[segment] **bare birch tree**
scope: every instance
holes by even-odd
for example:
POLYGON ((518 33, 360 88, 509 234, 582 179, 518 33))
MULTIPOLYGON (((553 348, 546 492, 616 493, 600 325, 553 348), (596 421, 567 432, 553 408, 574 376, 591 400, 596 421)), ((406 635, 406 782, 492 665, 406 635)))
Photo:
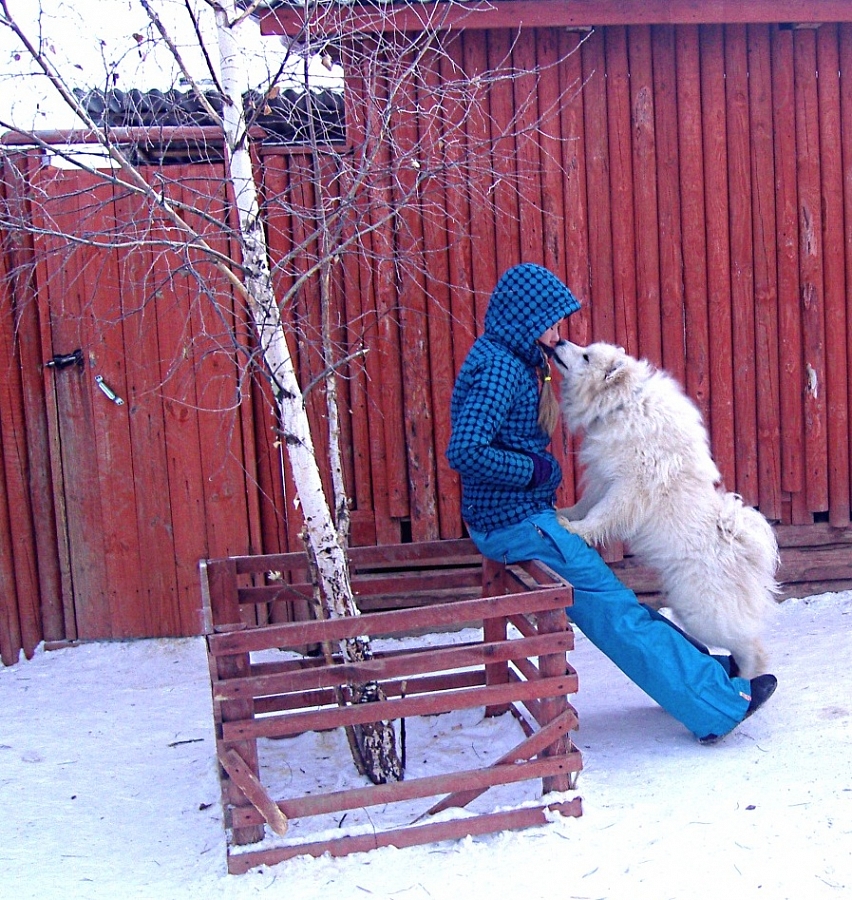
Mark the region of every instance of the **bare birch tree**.
MULTIPOLYGON (((425 263, 417 248, 418 230, 432 215, 435 192, 464 191, 483 204, 509 181, 499 159, 513 155, 519 141, 536 141, 544 123, 555 115, 563 96, 540 110, 532 90, 510 119, 478 129, 485 137, 478 145, 464 130, 467 119, 483 117, 483 94, 522 75, 534 78, 536 69, 520 70, 508 58, 492 68, 465 75, 456 59, 441 50, 440 19, 425 22, 421 34, 356 34, 344 22, 333 39, 327 29, 313 33, 315 17, 336 7, 328 4, 307 5, 303 32, 286 49, 284 62, 261 89, 250 90, 246 65, 246 34, 256 2, 239 6, 232 0, 204 0, 215 18, 215 49, 205 43, 200 14, 189 0, 183 3, 203 61, 201 70, 192 70, 183 47, 161 16, 163 0, 138 0, 150 19, 150 35, 133 34, 129 47, 166 47, 204 123, 216 126, 224 143, 225 177, 233 208, 215 216, 187 200, 177 183, 140 165, 138 147, 110 117, 110 104, 115 98, 109 69, 98 93, 104 108, 96 110, 89 84, 75 90, 75 71, 59 67, 37 19, 34 31, 26 29, 12 8, 15 0, 0 0, 0 24, 15 36, 21 52, 78 119, 76 140, 87 139, 109 161, 106 167, 87 162, 54 135, 0 121, 18 141, 88 169, 93 176, 134 197, 152 220, 166 225, 138 245, 156 245, 184 259, 198 281, 199 293, 216 302, 193 260, 204 259, 243 301, 253 327, 257 351, 249 360, 270 386, 278 414, 279 432, 304 520, 304 540, 315 575, 323 616, 358 615, 347 563, 348 505, 341 458, 337 399, 337 372, 350 358, 334 350, 330 295, 344 258, 369 256, 387 291, 421 277, 425 263), (267 245, 263 204, 253 152, 254 134, 266 111, 279 95, 290 60, 296 56, 305 68, 299 102, 304 117, 299 138, 311 160, 301 189, 311 202, 291 205, 288 212, 302 236, 292 238, 286 258, 274 260, 267 245), (327 412, 332 501, 326 497, 306 407, 309 385, 300 384, 287 339, 294 336, 289 312, 309 280, 318 284, 322 302, 321 353, 327 412), (333 46, 364 92, 348 101, 358 109, 358 136, 343 149, 333 149, 324 131, 327 122, 311 83, 308 61, 325 56, 333 46), (225 236, 238 250, 229 252, 215 236, 225 236), (282 288, 275 276, 288 272, 282 288)), ((366 726, 354 741, 356 763, 376 782, 402 778, 402 762, 391 722, 366 726)), ((82 236, 51 224, 48 230, 72 243, 88 240, 99 246, 133 244, 133 236, 108 234, 82 236)), ((348 659, 367 659, 371 651, 367 637, 344 642, 340 652, 348 659)), ((381 685, 351 685, 352 702, 382 699, 381 685)), ((10 230, 34 227, 6 211, 4 227, 10 230)), ((564 96, 577 92, 578 84, 569 84, 564 96)), ((529 178, 539 177, 531 162, 529 178)))

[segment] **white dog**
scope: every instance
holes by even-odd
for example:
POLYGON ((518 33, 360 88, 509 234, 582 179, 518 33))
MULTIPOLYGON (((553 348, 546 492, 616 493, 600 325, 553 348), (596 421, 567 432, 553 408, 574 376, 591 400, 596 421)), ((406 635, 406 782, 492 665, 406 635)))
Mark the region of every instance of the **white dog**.
POLYGON ((740 497, 719 487, 721 476, 710 454, 708 436, 698 410, 669 375, 609 344, 596 343, 584 348, 563 340, 556 346, 553 359, 563 376, 561 408, 571 433, 583 432, 579 459, 583 466, 581 500, 573 507, 559 511, 563 526, 593 545, 623 539, 637 558, 658 572, 668 605, 688 632, 708 645, 728 649, 736 661, 742 677, 750 679, 766 671, 766 657, 760 640, 768 613, 773 609, 778 552, 772 528, 758 511, 743 505, 740 497))

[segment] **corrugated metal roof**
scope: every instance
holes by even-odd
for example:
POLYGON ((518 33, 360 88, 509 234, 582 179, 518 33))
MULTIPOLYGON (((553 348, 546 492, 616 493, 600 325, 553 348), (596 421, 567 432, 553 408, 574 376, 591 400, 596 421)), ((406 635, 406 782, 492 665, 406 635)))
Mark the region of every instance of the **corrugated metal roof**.
MULTIPOLYGON (((333 90, 313 91, 286 89, 271 97, 261 92, 252 91, 243 95, 249 122, 266 132, 265 143, 305 144, 311 141, 310 127, 312 123, 318 141, 325 143, 344 140, 344 108, 342 92, 333 90)), ((95 90, 84 91, 77 89, 76 94, 88 113, 97 124, 114 128, 127 127, 142 127, 205 126, 217 124, 210 116, 200 98, 192 91, 95 90)), ((215 111, 221 111, 223 102, 221 94, 216 90, 204 92, 206 98, 215 111)))

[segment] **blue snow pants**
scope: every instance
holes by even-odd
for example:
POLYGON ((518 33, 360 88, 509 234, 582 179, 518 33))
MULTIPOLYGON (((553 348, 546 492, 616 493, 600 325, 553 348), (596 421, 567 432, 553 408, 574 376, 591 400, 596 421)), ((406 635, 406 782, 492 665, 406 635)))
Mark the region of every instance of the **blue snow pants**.
POLYGON ((560 526, 554 510, 545 510, 517 524, 486 532, 469 529, 470 536, 483 555, 498 562, 509 563, 538 559, 571 583, 574 590, 574 603, 567 610, 570 618, 594 644, 655 701, 699 738, 709 735, 724 735, 741 722, 747 711, 750 688, 749 681, 738 677, 731 678, 717 660, 699 649, 658 614, 638 602, 635 594, 621 583, 597 552, 576 535, 560 526))

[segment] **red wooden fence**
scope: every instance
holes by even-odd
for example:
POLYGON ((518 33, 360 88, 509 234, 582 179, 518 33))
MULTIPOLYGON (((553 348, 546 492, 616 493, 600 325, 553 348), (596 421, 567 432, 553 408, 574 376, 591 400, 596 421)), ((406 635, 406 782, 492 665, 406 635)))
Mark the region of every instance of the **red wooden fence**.
MULTIPOLYGON (((850 521, 850 392, 852 236, 852 23, 806 28, 746 22, 738 24, 609 25, 589 33, 547 28, 448 31, 396 100, 401 112, 388 142, 371 144, 385 86, 368 67, 350 66, 346 115, 353 168, 373 151, 383 163, 359 210, 371 229, 340 261, 331 283, 340 356, 369 349, 343 367, 345 466, 358 545, 462 536, 457 479, 444 458, 452 380, 478 330, 491 289, 503 268, 520 261, 542 262, 566 280, 585 305, 569 322, 573 340, 613 340, 673 371, 704 411, 724 481, 776 522, 838 537, 850 521), (462 72, 477 87, 473 102, 449 88, 462 72), (417 183, 417 153, 443 175, 417 183), (417 197, 392 216, 380 216, 408 191, 417 197), (440 104, 442 133, 428 112, 440 104)), ((196 633, 198 627, 197 560, 202 557, 298 549, 299 516, 275 435, 267 390, 244 377, 253 346, 240 305, 217 274, 189 251, 154 252, 168 226, 137 207, 119 188, 97 187, 81 172, 36 169, 27 159, 30 192, 8 160, 3 173, 7 215, 27 217, 39 230, 22 239, 6 230, 0 315, 2 466, 0 470, 0 653, 7 664, 45 639, 196 633), (106 229, 149 241, 142 249, 70 247, 53 233, 61 222, 74 222, 82 238, 106 229), (42 362, 81 344, 87 352, 85 374, 44 370, 42 362), (90 378, 101 371, 127 405, 109 405, 90 378)), ((306 273, 306 255, 292 252, 316 225, 306 150, 268 147, 258 156, 275 277, 283 290, 306 273)), ((311 275, 287 312, 303 383, 321 374, 319 280, 311 275)), ((228 219, 217 166, 185 165, 151 173, 201 214, 228 219)), ((323 183, 342 197, 352 172, 323 156, 323 183)), ((556 438, 566 477, 561 500, 571 502, 574 482, 570 440, 556 438)), ((322 396, 317 389, 307 399, 320 451, 326 443, 322 396)), ((812 573, 811 581, 845 586, 852 576, 835 561, 830 574, 812 573)), ((392 67, 401 48, 389 38, 375 53, 392 67)))

